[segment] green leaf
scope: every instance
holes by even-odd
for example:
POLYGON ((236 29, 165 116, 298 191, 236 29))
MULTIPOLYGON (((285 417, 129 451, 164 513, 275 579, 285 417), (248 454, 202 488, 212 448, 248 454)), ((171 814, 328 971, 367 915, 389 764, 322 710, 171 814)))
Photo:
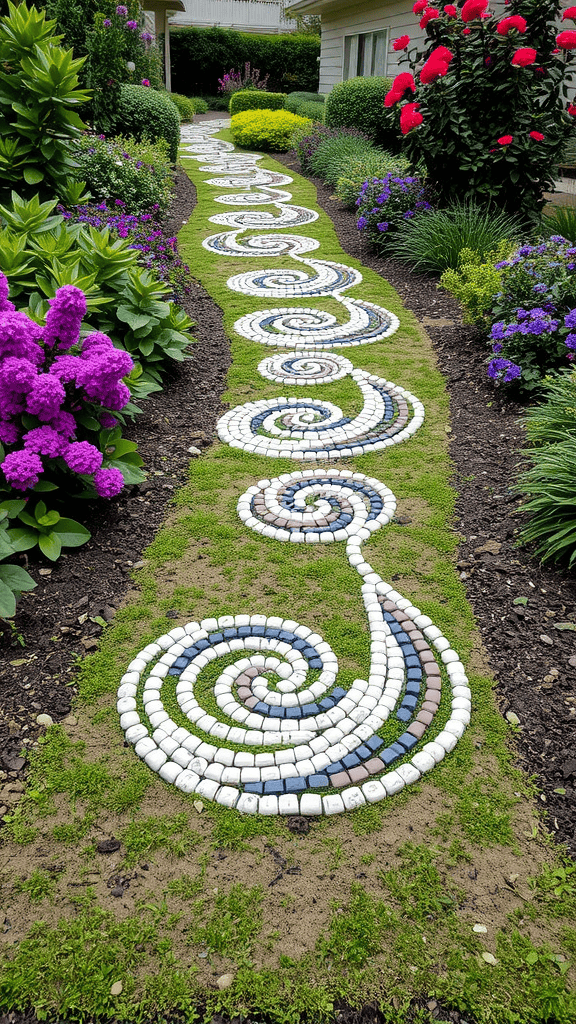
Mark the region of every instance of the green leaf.
POLYGON ((36 587, 36 583, 26 570, 19 566, 11 565, 0 565, 0 579, 13 590, 19 592, 32 590, 36 587))
POLYGON ((557 623, 554 623, 554 628, 561 631, 572 631, 576 632, 576 623, 572 622, 561 622, 557 623))
POLYGON ((44 515, 38 518, 37 521, 40 526, 47 527, 55 526, 61 518, 59 513, 55 510, 51 510, 44 515))
POLYGON ((52 561, 56 561, 59 557, 61 553, 62 545, 61 541, 54 531, 49 534, 42 534, 39 536, 38 543, 43 554, 52 561))
POLYGON ((39 183, 44 180, 45 175, 42 171, 37 168, 31 167, 26 167, 23 172, 24 178, 27 184, 34 185, 39 183))
POLYGON ((525 597, 521 596, 523 597, 518 597, 513 600, 513 604, 516 606, 520 605, 525 606, 527 605, 528 601, 528 597, 525 597))
POLYGON ((0 618, 8 618, 13 616, 16 611, 16 598, 11 588, 7 586, 4 582, 0 580, 0 618))
POLYGON ((15 500, 9 499, 0 503, 0 510, 6 511, 9 517, 12 518, 18 515, 26 506, 26 501, 14 499, 15 500))
POLYGON ((8 536, 15 552, 25 551, 35 547, 38 542, 38 531, 29 529, 16 527, 7 531, 8 536))
POLYGON ((46 480, 40 480, 33 489, 33 493, 44 493, 53 491, 58 489, 58 485, 46 480))
POLYGON ((91 536, 90 532, 82 525, 71 519, 62 518, 51 533, 57 535, 62 546, 67 547, 79 547, 88 541, 91 536))
POLYGON ((150 315, 136 312, 132 309, 126 306, 119 306, 116 311, 117 318, 123 322, 128 324, 132 330, 135 330, 147 326, 150 320, 150 315))

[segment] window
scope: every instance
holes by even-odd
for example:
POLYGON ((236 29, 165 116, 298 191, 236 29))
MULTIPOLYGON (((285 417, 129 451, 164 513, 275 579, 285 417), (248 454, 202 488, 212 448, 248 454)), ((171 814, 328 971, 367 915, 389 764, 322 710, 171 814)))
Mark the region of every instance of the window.
POLYGON ((358 76, 384 76, 386 72, 386 62, 388 30, 384 29, 376 32, 344 36, 344 56, 343 79, 346 80, 358 76))

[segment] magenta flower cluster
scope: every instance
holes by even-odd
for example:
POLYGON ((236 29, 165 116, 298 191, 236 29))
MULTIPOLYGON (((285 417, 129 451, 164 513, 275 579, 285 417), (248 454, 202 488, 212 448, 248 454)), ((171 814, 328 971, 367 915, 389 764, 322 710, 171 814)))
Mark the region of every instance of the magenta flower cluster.
POLYGON ((111 497, 120 492, 124 484, 122 473, 117 468, 103 466, 103 453, 89 441, 77 439, 77 415, 87 412, 105 428, 115 425, 114 411, 120 411, 130 400, 130 391, 121 379, 133 369, 133 361, 127 352, 117 349, 105 334, 93 333, 80 342, 80 326, 86 311, 86 299, 82 290, 70 285, 60 288, 51 302, 43 329, 24 313, 16 311, 9 297, 7 278, 0 272, 0 441, 14 449, 6 454, 0 466, 8 485, 22 491, 33 488, 48 467, 43 460, 60 460, 59 466, 82 476, 92 477, 95 490, 101 497, 111 497), (30 427, 30 417, 36 418, 37 424, 30 427))

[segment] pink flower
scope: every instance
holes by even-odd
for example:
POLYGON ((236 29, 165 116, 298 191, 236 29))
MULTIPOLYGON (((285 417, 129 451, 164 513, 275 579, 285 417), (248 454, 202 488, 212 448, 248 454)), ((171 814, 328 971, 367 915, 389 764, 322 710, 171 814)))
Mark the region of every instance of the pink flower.
POLYGON ((418 15, 424 11, 428 5, 428 0, 417 0, 414 4, 412 9, 414 14, 418 15))
POLYGON ((42 374, 35 378, 32 388, 26 397, 26 405, 27 411, 37 416, 42 422, 47 422, 57 415, 66 397, 64 388, 60 380, 52 374, 42 374))
POLYGON ((423 66, 420 75, 420 81, 424 84, 430 84, 439 77, 445 76, 448 71, 450 62, 453 58, 453 54, 446 47, 440 46, 433 51, 423 66))
POLYGON ((527 23, 523 17, 519 15, 514 15, 502 19, 498 24, 496 30, 499 35, 507 35, 513 29, 517 30, 518 32, 523 33, 526 31, 527 23))
POLYGON ((562 21, 569 19, 570 20, 576 21, 576 7, 570 7, 563 12, 562 17, 562 21))
POLYGON ((514 66, 525 67, 535 63, 537 55, 537 51, 532 48, 520 48, 513 55, 511 63, 514 66))
POLYGON ((543 141, 545 137, 542 133, 539 132, 534 130, 529 133, 530 137, 536 141, 543 141))
POLYGON ((50 426, 43 426, 32 429, 23 435, 23 444, 26 449, 51 458, 56 458, 62 455, 67 447, 67 442, 64 437, 50 426))
POLYGON ((466 0, 462 8, 461 15, 463 22, 467 23, 474 20, 481 18, 484 14, 488 6, 489 0, 466 0))
POLYGON ((567 109, 567 113, 573 116, 576 116, 576 105, 570 103, 567 109))
POLYGON ((556 42, 558 47, 564 50, 568 50, 576 48, 576 31, 572 30, 568 30, 560 33, 556 36, 556 42))
POLYGON ((145 87, 149 87, 150 85, 150 81, 147 79, 142 79, 141 81, 141 85, 145 87))
POLYGON ((509 135, 504 135, 497 140, 499 145, 503 146, 507 146, 513 142, 513 136, 509 135))
POLYGON ((444 7, 444 12, 450 17, 457 17, 458 11, 455 5, 450 4, 445 6, 444 7))
POLYGON ((85 475, 94 473, 100 468, 103 458, 103 454, 94 446, 85 440, 81 442, 73 442, 69 444, 64 452, 64 459, 66 463, 74 472, 85 475))
POLYGON ((393 82, 392 87, 387 94, 384 101, 384 106, 389 107, 393 106, 402 99, 406 91, 410 90, 414 93, 416 88, 413 76, 408 72, 403 72, 396 76, 393 82))
POLYGON ((49 302, 50 307, 46 316, 45 327, 43 333, 43 340, 46 347, 52 348, 58 339, 60 349, 69 349, 78 341, 79 337, 81 321, 87 310, 86 298, 81 289, 71 285, 67 285, 58 289, 54 297, 49 302))
POLYGON ((9 291, 9 287, 7 277, 0 271, 0 313, 14 310, 14 304, 8 299, 9 291))
POLYGON ((5 421, 0 420, 0 441, 9 445, 17 443, 19 436, 19 431, 15 424, 5 421))
POLYGON ((431 7, 426 7, 422 18, 419 23, 421 29, 425 29, 429 21, 436 19, 440 17, 440 12, 438 9, 431 7))
POLYGON ((394 41, 392 47, 394 51, 399 51, 407 49, 410 42, 410 37, 407 35, 403 35, 394 41))
POLYGON ((21 450, 8 454, 0 466, 8 483, 18 490, 24 491, 34 487, 38 482, 43 470, 43 464, 37 453, 21 450))
POLYGON ((420 104, 413 102, 415 103, 408 103, 402 107, 400 115, 400 128, 403 135, 406 135, 411 130, 419 125, 423 122, 423 118, 419 111, 420 104))
POLYGON ((94 484, 97 494, 101 497, 110 498, 118 494, 123 489, 124 483, 124 479, 121 472, 116 468, 111 467, 107 468, 101 468, 96 471, 94 475, 94 484))

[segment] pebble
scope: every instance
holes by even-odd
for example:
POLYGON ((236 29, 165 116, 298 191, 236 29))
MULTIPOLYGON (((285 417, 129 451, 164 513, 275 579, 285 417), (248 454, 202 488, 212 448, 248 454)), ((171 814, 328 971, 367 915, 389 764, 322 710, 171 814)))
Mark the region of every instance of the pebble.
POLYGON ((117 996, 121 994, 123 990, 123 985, 121 981, 113 983, 110 989, 110 995, 117 996))
POLYGON ((235 979, 235 975, 231 973, 227 973, 219 977, 216 982, 218 989, 223 990, 231 987, 235 979))
POLYGON ((201 449, 195 446, 190 446, 187 450, 189 454, 193 456, 193 457, 197 457, 201 455, 202 454, 201 449))
POLYGON ((52 717, 48 714, 43 713, 38 715, 36 719, 36 723, 47 728, 54 724, 52 717))

